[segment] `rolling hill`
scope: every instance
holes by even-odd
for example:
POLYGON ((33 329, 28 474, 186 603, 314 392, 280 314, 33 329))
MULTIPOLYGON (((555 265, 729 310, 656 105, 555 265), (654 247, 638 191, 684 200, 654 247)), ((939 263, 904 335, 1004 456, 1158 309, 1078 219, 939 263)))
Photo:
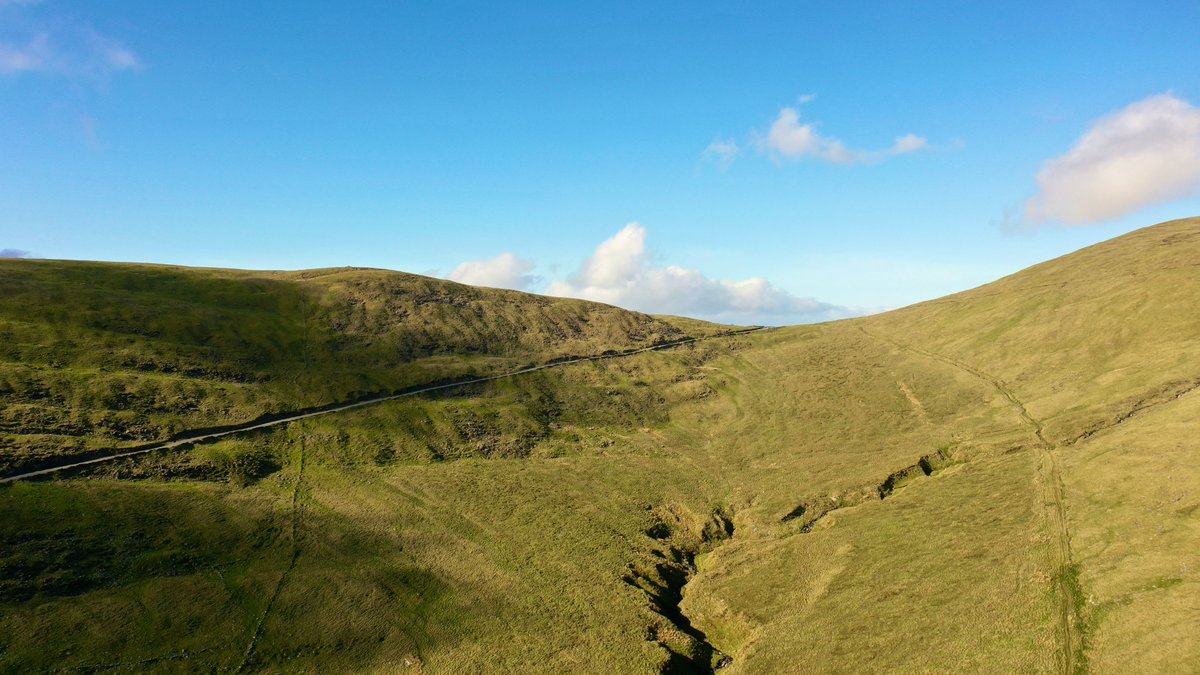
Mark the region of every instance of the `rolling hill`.
POLYGON ((678 326, 663 320, 592 303, 471 287, 402 273, 348 268, 285 273, 192 269, 162 266, 0 259, 0 392, 6 403, 0 425, 5 451, 0 454, 0 471, 13 472, 20 468, 163 439, 188 429, 247 421, 274 413, 328 404, 471 374, 486 375, 555 358, 637 347, 685 336, 678 326))
POLYGON ((211 443, 109 462, 50 481, 17 481, 0 488, 0 670, 491 673, 496 672, 1181 672, 1200 668, 1200 350, 1200 218, 1149 227, 963 293, 866 318, 727 336, 727 327, 372 270, 261 273, 93 263, 0 261, 0 395, 3 405, 0 469, 6 476, 54 457, 83 457, 184 432, 474 374, 497 374, 574 355, 603 354, 694 336, 710 338, 660 351, 573 364, 316 417, 211 443))

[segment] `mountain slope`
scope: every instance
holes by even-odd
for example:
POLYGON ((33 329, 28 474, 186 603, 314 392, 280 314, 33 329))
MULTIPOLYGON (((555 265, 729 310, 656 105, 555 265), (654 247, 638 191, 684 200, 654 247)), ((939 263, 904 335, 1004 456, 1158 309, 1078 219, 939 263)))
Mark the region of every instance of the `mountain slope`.
MULTIPOLYGON (((0 270, 0 392, 6 403, 0 421, 0 473, 51 458, 165 438, 186 429, 247 421, 269 413, 321 405, 471 373, 486 374, 559 357, 641 346, 684 336, 682 330, 663 320, 594 303, 472 287, 395 272, 354 269, 315 270, 290 273, 192 269, 160 266, 3 259, 0 270)), ((694 324, 702 333, 714 327, 694 324)))
POLYGON ((1200 314, 1195 311, 1200 273, 1200 219, 1185 219, 1146 228, 1029 269, 984 287, 864 321, 875 331, 951 357, 969 357, 977 367, 1005 381, 1021 393, 1033 416, 1047 423, 1049 435, 1063 442, 1110 422, 1141 402, 1170 398, 1199 384, 1200 314))
MULTIPOLYGON (((869 499, 822 520, 810 534, 798 534, 781 524, 765 536, 720 550, 685 602, 706 631, 727 634, 740 653, 732 672, 778 672, 802 652, 810 669, 818 671, 888 664, 896 669, 1111 671, 1118 665, 1155 662, 1169 670, 1196 666, 1198 641, 1171 638, 1200 628, 1196 608, 1198 528, 1190 507, 1200 489, 1199 427, 1185 414, 1200 378, 1200 316, 1192 310, 1200 296, 1200 219, 1154 226, 1033 268, 981 288, 887 314, 803 331, 811 347, 777 334, 761 353, 744 352, 747 391, 813 390, 823 384, 783 366, 819 352, 825 373, 833 364, 863 362, 852 376, 862 380, 830 397, 850 410, 800 401, 783 414, 788 428, 778 435, 797 439, 795 452, 771 445, 771 471, 745 481, 771 487, 757 498, 764 522, 787 513, 785 477, 812 485, 801 489, 818 496, 831 489, 818 468, 835 462, 841 487, 887 475, 872 462, 903 468, 902 446, 912 458, 932 450, 895 421, 891 433, 878 428, 893 410, 911 410, 910 426, 929 429, 960 463, 919 479, 887 500, 869 499), (837 418, 862 420, 838 438, 814 432, 837 418), (1135 421, 1148 431, 1152 414, 1176 421, 1168 432, 1133 432, 1135 421), (791 590, 758 605, 756 589, 784 586, 791 590), (873 388, 881 393, 891 384, 894 393, 863 402, 856 417, 853 403, 873 388), (1140 608, 1163 601, 1156 615, 1140 608)), ((746 417, 780 415, 787 398, 746 417)))
MULTIPOLYGON (((785 672, 906 671, 1069 672, 1188 671, 1200 664, 1200 451, 1196 383, 1200 368, 1200 219, 1151 227, 960 294, 874 317, 716 339, 668 351, 563 368, 317 418, 234 440, 109 465, 82 479, 0 487, 0 670, 119 667, 159 670, 465 672, 785 672), (256 472, 237 469, 245 456, 264 460, 256 472)), ((532 300, 396 275, 395 280, 473 297, 469 312, 456 299, 405 309, 426 313, 394 330, 376 318, 400 313, 366 301, 374 291, 285 276, 285 287, 322 299, 317 312, 247 306, 238 320, 264 326, 285 317, 318 316, 322 381, 307 380, 293 322, 262 340, 231 328, 225 354, 252 353, 261 378, 244 385, 273 404, 307 402, 434 377, 591 348, 618 348, 672 335, 670 323, 579 303, 589 320, 569 347, 554 332, 571 313, 553 314, 531 345, 515 327, 493 348, 490 326, 521 326, 532 300), (344 365, 330 344, 343 328, 359 343, 344 365), (420 342, 421 331, 435 337, 391 371, 388 355, 420 342)), ((63 297, 40 307, 42 336, 13 353, 7 367, 71 371, 61 386, 85 414, 95 405, 80 393, 109 376, 70 335, 110 335, 109 318, 71 330, 73 302, 63 297), (45 343, 77 360, 57 366, 30 346, 45 343)), ((182 362, 196 342, 159 334, 120 338, 182 362)), ((172 270, 173 275, 212 275, 238 293, 276 280, 269 274, 172 270)), ((105 317, 125 311, 98 292, 80 314, 105 317)), ((203 306, 175 305, 189 326, 205 326, 203 306)), ((214 354, 208 369, 232 368, 214 354)))

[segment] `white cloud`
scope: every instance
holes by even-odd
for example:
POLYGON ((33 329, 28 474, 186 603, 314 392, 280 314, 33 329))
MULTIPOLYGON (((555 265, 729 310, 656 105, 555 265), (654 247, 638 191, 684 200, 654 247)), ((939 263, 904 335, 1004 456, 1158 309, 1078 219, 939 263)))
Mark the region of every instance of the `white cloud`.
POLYGON ((891 149, 887 152, 890 154, 901 154, 915 151, 923 149, 927 147, 927 142, 926 138, 910 133, 897 138, 891 149))
POLYGON ((703 152, 704 159, 715 159, 724 167, 729 165, 741 152, 741 148, 737 141, 733 139, 718 139, 708 145, 703 152))
POLYGON ((534 267, 532 263, 521 259, 511 253, 505 252, 491 259, 463 262, 450 273, 449 279, 461 283, 478 286, 519 290, 527 290, 537 281, 537 277, 530 274, 534 267))
MULTIPOLYGON (((897 137, 891 147, 875 150, 852 149, 841 141, 824 135, 819 131, 816 123, 802 121, 798 107, 786 106, 781 109, 766 132, 753 131, 746 142, 742 144, 733 139, 718 139, 708 145, 702 153, 702 159, 718 159, 722 166, 728 166, 741 152, 744 146, 752 147, 770 156, 777 164, 787 160, 800 160, 808 158, 831 163, 848 165, 878 163, 890 157, 922 150, 928 147, 927 138, 911 133, 897 137)), ((808 93, 797 99, 797 106, 813 101, 817 96, 808 93)))
POLYGON ((685 315, 721 321, 738 322, 785 323, 818 321, 849 316, 854 311, 808 298, 795 296, 759 277, 736 281, 710 279, 698 270, 653 264, 645 249, 646 229, 637 223, 630 223, 614 236, 600 244, 577 272, 566 279, 552 282, 549 289, 551 295, 588 299, 644 312, 685 315))
POLYGON ((873 151, 851 149, 839 140, 823 136, 814 123, 801 123, 799 111, 793 107, 783 107, 765 135, 759 134, 754 141, 757 146, 778 161, 783 159, 798 160, 808 157, 837 164, 862 164, 879 162, 891 156, 917 151, 927 146, 926 139, 911 133, 897 138, 891 147, 873 151))
POLYGON ((1141 100, 1097 121, 1067 154, 1047 161, 1037 176, 1039 193, 1024 205, 1025 220, 1033 223, 1054 220, 1069 225, 1083 225, 1120 217, 1147 206, 1200 192, 1200 109, 1168 93, 1141 100))

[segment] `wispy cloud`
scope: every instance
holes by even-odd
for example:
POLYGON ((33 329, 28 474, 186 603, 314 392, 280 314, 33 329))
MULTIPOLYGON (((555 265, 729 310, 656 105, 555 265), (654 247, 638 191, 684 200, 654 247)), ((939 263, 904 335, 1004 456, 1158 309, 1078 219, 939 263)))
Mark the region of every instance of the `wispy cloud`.
MULTIPOLYGON (((99 79, 121 71, 134 70, 142 67, 141 61, 135 52, 120 42, 101 34, 89 25, 67 17, 43 18, 32 16, 18 24, 26 28, 24 34, 7 29, 0 23, 0 75, 13 76, 30 73, 99 79)), ((17 8, 37 4, 28 0, 0 0, 0 8, 21 14, 30 13, 17 8)))
POLYGON ((1047 161, 1037 176, 1038 194, 1025 203, 1023 211, 1025 223, 1035 224, 1053 220, 1066 225, 1085 225, 1117 218, 1151 205, 1200 193, 1200 109, 1168 93, 1138 101, 1095 122, 1066 154, 1047 161))
POLYGON ((647 230, 638 223, 630 223, 612 237, 600 244, 575 273, 566 279, 552 282, 548 292, 552 295, 593 300, 645 312, 686 315, 720 321, 748 323, 801 323, 841 318, 856 314, 853 310, 805 297, 796 296, 760 277, 736 281, 709 278, 699 270, 653 264, 646 247, 647 230))
POLYGON ((719 138, 711 143, 705 149, 702 155, 703 159, 718 161, 725 168, 740 154, 742 149, 736 140, 732 139, 721 139, 719 138))
MULTIPOLYGON (((852 148, 840 140, 822 134, 817 123, 803 121, 798 106, 783 106, 765 132, 758 130, 751 132, 747 140, 741 143, 733 139, 718 139, 705 148, 701 159, 718 161, 724 166, 728 166, 742 151, 744 147, 751 147, 768 156, 778 164, 809 159, 842 165, 875 164, 893 156, 915 152, 929 147, 927 138, 911 133, 898 136, 890 147, 873 150, 852 148)), ((802 105, 816 99, 815 95, 799 96, 797 105, 802 105)))
POLYGON ((102 67, 115 71, 137 69, 142 68, 142 63, 135 53, 117 41, 106 38, 93 32, 90 38, 93 42, 95 50, 100 56, 99 61, 102 67))
POLYGON ((16 44, 0 42, 0 74, 11 74, 37 71, 46 69, 54 57, 49 45, 49 36, 45 33, 40 33, 30 38, 23 44, 16 44))
POLYGON ((506 252, 490 259, 463 262, 452 271, 448 278, 457 282, 477 286, 523 290, 528 290, 538 281, 538 277, 531 274, 535 264, 519 258, 511 253, 506 252))

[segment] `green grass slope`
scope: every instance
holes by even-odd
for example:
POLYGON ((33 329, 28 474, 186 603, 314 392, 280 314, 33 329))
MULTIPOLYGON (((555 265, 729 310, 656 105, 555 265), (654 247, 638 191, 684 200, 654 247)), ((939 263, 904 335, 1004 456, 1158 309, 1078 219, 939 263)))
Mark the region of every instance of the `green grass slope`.
POLYGON ((987 286, 863 321, 871 330, 947 356, 969 358, 974 366, 1006 382, 1021 395, 1032 416, 1046 423, 1048 435, 1064 442, 1108 425, 1134 407, 1169 399, 1200 384, 1197 362, 1200 357, 1200 312, 1195 312, 1200 274, 1200 220, 1193 218, 1146 228, 1033 267, 987 286))
MULTIPOLYGON (((0 473, 49 458, 162 439, 187 429, 247 421, 269 413, 321 405, 470 373, 485 374, 563 356, 634 347, 683 336, 682 330, 663 320, 593 303, 464 286, 444 281, 380 270, 339 269, 292 272, 248 272, 139 265, 3 259, 0 263, 0 394, 5 404, 0 415, 0 473)), ((713 326, 689 326, 702 332, 713 326)))
MULTIPOLYGON (((875 317, 762 337, 762 349, 745 352, 723 368, 744 380, 743 397, 753 402, 765 392, 796 392, 740 411, 747 420, 770 419, 795 446, 767 438, 745 485, 760 486, 748 501, 763 505, 762 528, 784 513, 787 480, 837 506, 856 477, 884 476, 873 462, 902 466, 902 447, 912 457, 938 444, 952 448, 953 465, 921 472, 886 499, 852 500, 807 531, 790 531, 781 519, 762 534, 719 549, 690 586, 683 607, 736 658, 729 672, 837 671, 885 668, 921 671, 1123 672, 1196 669, 1198 644, 1196 499, 1200 430, 1191 414, 1200 373, 1200 287, 1200 219, 1155 226, 1032 268, 979 289, 875 317), (787 371, 785 364, 821 363, 810 372, 787 371), (831 484, 813 465, 836 468, 831 484), (824 403, 813 394, 831 386, 835 393, 824 403), (896 418, 905 408, 912 414, 906 426, 896 418)), ((751 433, 734 429, 717 435, 714 448, 748 447, 734 439, 751 433)))
POLYGON ((647 591, 622 579, 641 556, 657 575, 652 548, 670 550, 644 534, 661 512, 671 514, 672 538, 688 538, 720 504, 716 477, 693 480, 689 461, 652 439, 668 427, 671 408, 709 395, 700 368, 723 350, 737 349, 738 339, 616 361, 575 365, 439 397, 390 402, 207 447, 109 466, 92 478, 0 488, 3 595, 0 599, 0 669, 91 669, 103 664, 170 670, 497 672, 657 672, 673 658, 692 658, 693 640, 652 611, 647 591), (265 453, 278 470, 248 480, 221 458, 252 452, 265 453))
MULTIPOLYGON (((104 465, 85 477, 0 487, 0 671, 133 669, 167 672, 661 673, 902 672, 1187 672, 1200 667, 1200 472, 1195 384, 1200 379, 1200 219, 1150 227, 958 295, 870 318, 741 335, 615 360, 582 364, 330 415, 214 444, 104 465)), ((81 320, 125 312, 98 292, 87 312, 47 301, 32 319, 10 306, 11 330, 26 336, 10 349, 6 368, 62 377, 57 400, 78 400, 80 420, 100 408, 86 397, 108 378, 133 378, 143 371, 99 360, 79 344, 104 342, 103 359, 122 348, 206 364, 207 371, 156 374, 194 384, 198 407, 219 399, 212 416, 230 415, 235 391, 254 392, 244 414, 406 383, 595 348, 618 348, 677 334, 667 322, 601 307, 470 289, 401 275, 348 270, 318 277, 146 268, 173 277, 208 278, 235 298, 276 282, 308 299, 296 310, 246 311, 220 331, 229 342, 208 353, 180 333, 114 334, 117 322, 81 320), (413 304, 422 319, 385 321, 410 295, 383 292, 381 304, 356 303, 384 278, 475 301, 413 304), (292 328, 269 328, 282 317, 319 327, 305 343, 292 328), (494 328, 525 325, 534 302, 550 302, 536 330, 494 328), (581 310, 580 332, 554 332, 581 310), (241 379, 210 374, 224 368, 258 374, 241 379), (43 344, 72 357, 35 357, 43 344), (343 359, 342 340, 359 340, 343 359)), ((191 327, 232 301, 210 299, 194 307, 164 295, 141 303, 177 309, 171 320, 191 327)), ((191 410, 170 413, 179 425, 200 425, 210 420, 191 410)), ((7 439, 37 435, 16 423, 7 439)), ((282 290, 252 296, 284 304, 282 290)), ((689 334, 717 328, 681 323, 689 334)))

